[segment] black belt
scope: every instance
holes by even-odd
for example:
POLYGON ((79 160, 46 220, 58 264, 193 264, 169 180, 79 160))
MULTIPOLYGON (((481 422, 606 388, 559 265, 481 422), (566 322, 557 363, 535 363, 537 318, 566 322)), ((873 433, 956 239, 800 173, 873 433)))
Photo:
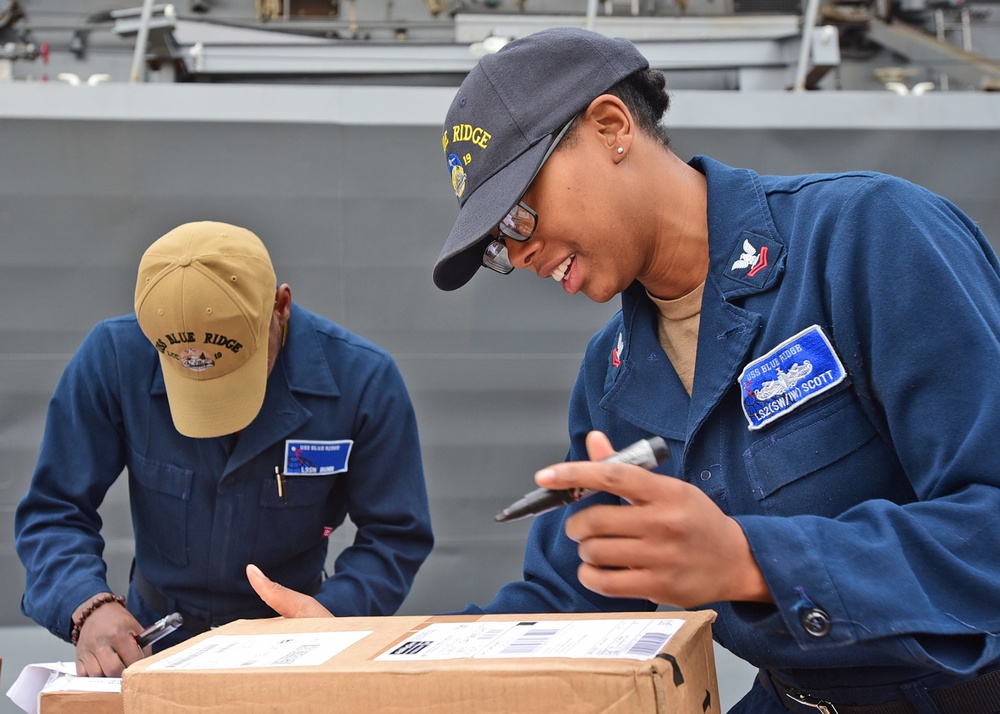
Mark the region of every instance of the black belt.
MULTIPOLYGON (((1000 668, 967 682, 927 692, 942 714, 1000 714, 1000 668)), ((917 710, 908 701, 901 699, 879 704, 863 705, 838 704, 807 694, 784 682, 769 671, 762 671, 762 676, 767 677, 774 690, 782 703, 788 711, 812 714, 917 714, 917 710)))
MULTIPOLYGON (((237 619, 253 619, 274 617, 278 614, 269 607, 263 605, 258 608, 210 620, 195 615, 187 611, 178 605, 171 607, 171 601, 156 588, 142 573, 138 568, 133 565, 132 578, 132 584, 138 594, 148 605, 162 616, 177 611, 183 618, 182 628, 193 635, 200 634, 209 630, 237 619)), ((321 580, 317 579, 316 585, 304 591, 311 595, 318 592, 321 580)))

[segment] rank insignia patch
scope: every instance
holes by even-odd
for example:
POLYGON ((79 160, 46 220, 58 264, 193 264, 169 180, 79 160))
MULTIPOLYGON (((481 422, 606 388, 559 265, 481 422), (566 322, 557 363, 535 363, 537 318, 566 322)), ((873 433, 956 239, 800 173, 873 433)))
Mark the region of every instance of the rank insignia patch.
POLYGON ((746 270, 746 276, 751 278, 769 265, 768 258, 768 245, 763 245, 759 250, 748 239, 744 241, 741 256, 731 265, 731 270, 735 271, 742 270, 746 270))
POLYGON ((612 350, 611 358, 613 366, 617 368, 621 366, 621 360, 624 349, 623 334, 619 333, 616 346, 612 350))
POLYGON ((735 240, 730 256, 724 264, 725 270, 723 275, 730 280, 753 289, 762 289, 778 278, 784 258, 784 248, 783 244, 766 235, 749 232, 744 233, 735 240))

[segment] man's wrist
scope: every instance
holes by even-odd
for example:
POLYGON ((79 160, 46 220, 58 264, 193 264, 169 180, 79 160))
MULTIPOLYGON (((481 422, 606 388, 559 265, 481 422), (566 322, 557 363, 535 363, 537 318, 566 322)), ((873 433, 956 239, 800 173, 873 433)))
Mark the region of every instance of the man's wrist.
POLYGON ((100 593, 90 598, 79 606, 74 612, 71 618, 73 626, 71 632, 70 641, 75 646, 79 639, 80 633, 85 622, 88 617, 99 608, 104 605, 115 602, 124 607, 126 606, 126 598, 109 592, 100 593))

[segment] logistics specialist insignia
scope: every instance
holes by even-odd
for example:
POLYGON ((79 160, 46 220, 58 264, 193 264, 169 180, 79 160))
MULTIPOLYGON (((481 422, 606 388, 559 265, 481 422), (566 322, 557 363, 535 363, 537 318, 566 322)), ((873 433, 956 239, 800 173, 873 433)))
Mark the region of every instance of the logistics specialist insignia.
POLYGON ((831 389, 845 379, 846 371, 823 330, 817 325, 813 325, 783 342, 764 355, 747 364, 740 375, 738 382, 741 389, 743 410, 750 430, 759 429, 831 389))

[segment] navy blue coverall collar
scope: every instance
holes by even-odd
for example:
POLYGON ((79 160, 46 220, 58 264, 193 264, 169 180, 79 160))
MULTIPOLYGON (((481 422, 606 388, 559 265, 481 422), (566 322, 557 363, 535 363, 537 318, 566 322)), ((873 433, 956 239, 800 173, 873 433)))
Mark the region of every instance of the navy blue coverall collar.
POLYGON ((774 225, 760 179, 753 172, 728 167, 701 155, 689 164, 706 175, 708 188, 709 269, 702 303, 695 375, 688 414, 669 407, 679 400, 662 396, 674 392, 688 398, 674 369, 663 369, 666 358, 658 341, 656 310, 638 281, 622 293, 623 351, 621 368, 614 385, 602 401, 602 406, 642 429, 687 443, 733 384, 762 325, 762 315, 742 306, 746 298, 777 286, 785 265, 785 244, 774 225), (737 267, 749 241, 759 255, 766 248, 758 269, 737 267), (644 385, 638 393, 649 395, 641 404, 627 403, 616 396, 627 393, 633 401, 637 392, 626 387, 632 382, 644 385))

